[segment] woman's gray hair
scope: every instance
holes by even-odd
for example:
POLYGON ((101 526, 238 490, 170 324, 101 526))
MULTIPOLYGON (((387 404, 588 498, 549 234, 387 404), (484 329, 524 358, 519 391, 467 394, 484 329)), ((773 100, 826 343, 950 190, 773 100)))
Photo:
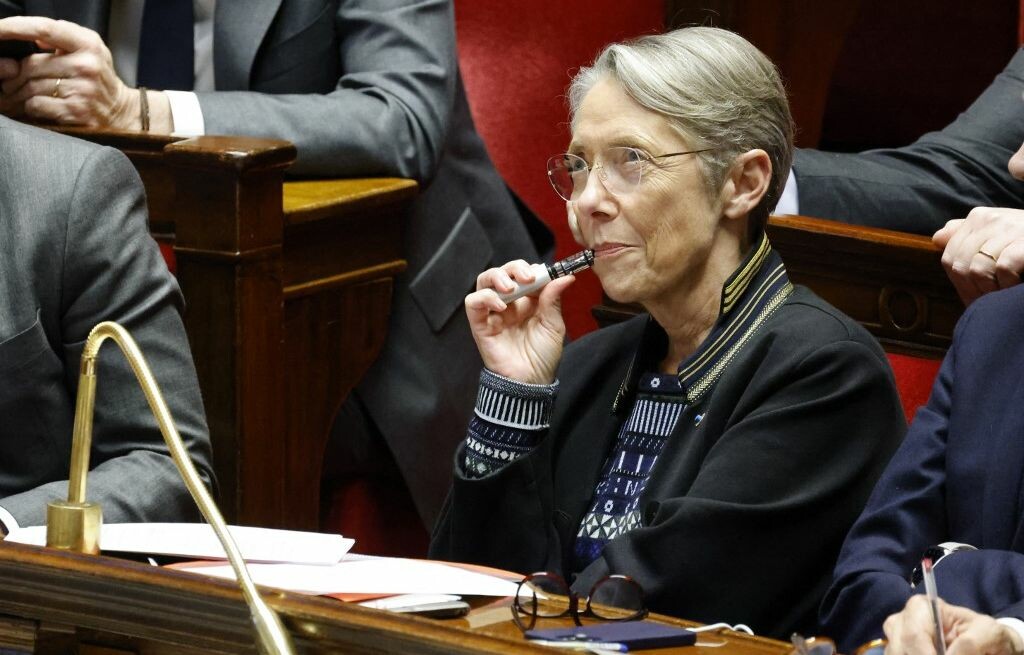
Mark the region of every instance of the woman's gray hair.
POLYGON ((664 34, 644 36, 631 41, 609 45, 600 54, 591 66, 582 68, 572 81, 568 91, 571 120, 575 123, 576 114, 586 94, 600 79, 611 78, 618 82, 627 94, 642 107, 663 115, 693 149, 714 148, 698 155, 704 171, 707 188, 712 196, 719 192, 736 157, 743 152, 759 148, 767 152, 772 163, 772 174, 768 190, 761 202, 750 214, 748 234, 753 241, 763 231, 769 212, 778 201, 791 165, 793 149, 793 124, 784 87, 777 69, 769 59, 741 36, 723 29, 708 27, 688 27, 664 34))

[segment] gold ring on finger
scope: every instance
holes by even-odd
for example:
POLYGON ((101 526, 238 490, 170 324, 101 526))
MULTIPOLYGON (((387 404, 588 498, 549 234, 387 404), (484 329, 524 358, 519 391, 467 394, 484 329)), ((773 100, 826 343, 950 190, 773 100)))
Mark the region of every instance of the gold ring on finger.
POLYGON ((64 78, 62 77, 58 77, 55 82, 53 90, 51 96, 54 98, 60 98, 59 91, 62 82, 64 78))

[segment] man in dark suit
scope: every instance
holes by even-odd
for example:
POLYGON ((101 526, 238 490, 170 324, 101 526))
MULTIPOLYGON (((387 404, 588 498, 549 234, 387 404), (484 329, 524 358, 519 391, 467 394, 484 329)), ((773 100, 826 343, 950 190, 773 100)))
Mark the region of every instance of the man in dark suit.
MULTIPOLYGON (((426 525, 431 525, 443 500, 451 474, 451 455, 469 420, 481 364, 460 309, 479 272, 511 259, 540 259, 523 219, 528 220, 542 240, 551 238, 535 218, 523 216, 491 162, 473 125, 456 64, 453 8, 450 0, 216 0, 195 0, 195 94, 206 133, 241 134, 289 139, 298 146, 295 174, 343 176, 393 175, 417 179, 423 186, 406 229, 405 252, 409 265, 395 290, 388 336, 383 352, 342 412, 345 422, 334 431, 343 440, 373 440, 379 432, 389 445, 426 525), (211 32, 212 63, 201 61, 202 28, 211 32)), ((0 109, 61 122, 108 125, 124 129, 140 129, 140 93, 113 70, 115 58, 104 43, 108 27, 132 31, 114 11, 117 0, 58 3, 47 0, 0 1, 2 12, 48 16, 71 21, 66 23, 33 17, 14 17, 0 21, 0 38, 41 39, 63 54, 33 56, 18 67, 13 61, 0 65, 6 96, 0 109)), ((171 132, 168 93, 148 92, 153 131, 171 132)))
POLYGON ((970 107, 945 129, 925 135, 908 147, 844 154, 803 149, 796 152, 790 182, 775 212, 794 213, 923 234, 934 234, 934 241, 944 249, 943 262, 961 296, 968 302, 986 292, 1019 283, 1024 266, 1024 205, 1024 187, 1007 173, 1006 161, 1024 140, 1024 50, 1018 51, 1006 67, 970 107))
MULTIPOLYGON (((866 507, 847 537, 819 616, 826 632, 836 636, 848 653, 858 644, 881 635, 883 626, 895 652, 921 652, 922 645, 929 647, 933 627, 925 606, 915 595, 924 589, 908 583, 927 548, 931 557, 940 559, 935 568, 939 592, 950 604, 950 635, 968 634, 1024 646, 1024 523, 1024 415, 1018 410, 1024 402, 1024 385, 1019 381, 1024 362, 1018 326, 1024 321, 1024 284, 984 296, 972 304, 961 318, 927 404, 917 414, 904 441, 877 484, 866 507), (974 612, 998 616, 1003 625, 993 624, 974 612)), ((1018 191, 1024 191, 1024 146, 1019 142, 1005 167, 1016 182, 1018 191)), ((942 229, 955 232, 950 243, 963 238, 958 248, 991 248, 989 241, 973 242, 960 223, 942 229)), ((973 653, 967 639, 952 652, 973 653)), ((1024 121, 1016 120, 1006 129, 1014 133, 1024 121)), ((1018 54, 1013 63, 1024 68, 1024 56, 1018 54)), ((1021 212, 996 210, 1015 217, 1021 212)), ((991 268, 996 263, 983 257, 991 268)))
MULTIPOLYGON (((201 475, 212 486, 211 450, 198 385, 181 318, 182 297, 148 232, 142 185, 134 168, 120 152, 0 118, 0 350, 0 533, 20 526, 44 524, 47 502, 67 498, 67 482, 81 351, 94 325, 108 319, 122 324, 137 341, 165 395, 170 411, 201 475)), ((172 461, 143 394, 123 355, 110 343, 100 353, 88 498, 101 504, 106 522, 197 520, 198 513, 172 461)))
POLYGON ((984 296, 969 307, 957 327, 953 343, 940 370, 927 405, 918 412, 903 443, 879 481, 865 509, 846 540, 820 613, 825 633, 839 637, 843 652, 851 652, 853 646, 881 635, 884 618, 901 610, 913 594, 923 592, 923 585, 912 588, 908 580, 927 548, 950 542, 972 545, 979 550, 959 550, 941 559, 934 568, 940 595, 948 602, 998 616, 1024 618, 1024 411, 1024 385, 1021 381, 1024 353, 1019 334, 1024 318, 1024 286, 984 296))

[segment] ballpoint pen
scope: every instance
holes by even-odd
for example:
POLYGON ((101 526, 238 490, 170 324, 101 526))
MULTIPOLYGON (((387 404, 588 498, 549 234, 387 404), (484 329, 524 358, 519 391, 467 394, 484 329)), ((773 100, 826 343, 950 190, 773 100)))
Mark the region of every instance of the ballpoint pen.
POLYGON ((938 596, 932 561, 929 557, 922 560, 922 568, 927 598, 931 607, 935 628, 935 644, 938 655, 946 655, 945 643, 940 610, 938 603, 938 596))

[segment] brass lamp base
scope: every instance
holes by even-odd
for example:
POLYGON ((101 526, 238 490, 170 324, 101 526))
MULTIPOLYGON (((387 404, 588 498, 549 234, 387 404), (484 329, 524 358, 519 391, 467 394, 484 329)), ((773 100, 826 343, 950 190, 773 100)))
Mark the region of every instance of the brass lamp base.
POLYGON ((47 547, 69 550, 96 555, 100 553, 99 539, 102 522, 102 512, 99 504, 88 502, 76 503, 64 501, 57 501, 47 504, 47 547))

